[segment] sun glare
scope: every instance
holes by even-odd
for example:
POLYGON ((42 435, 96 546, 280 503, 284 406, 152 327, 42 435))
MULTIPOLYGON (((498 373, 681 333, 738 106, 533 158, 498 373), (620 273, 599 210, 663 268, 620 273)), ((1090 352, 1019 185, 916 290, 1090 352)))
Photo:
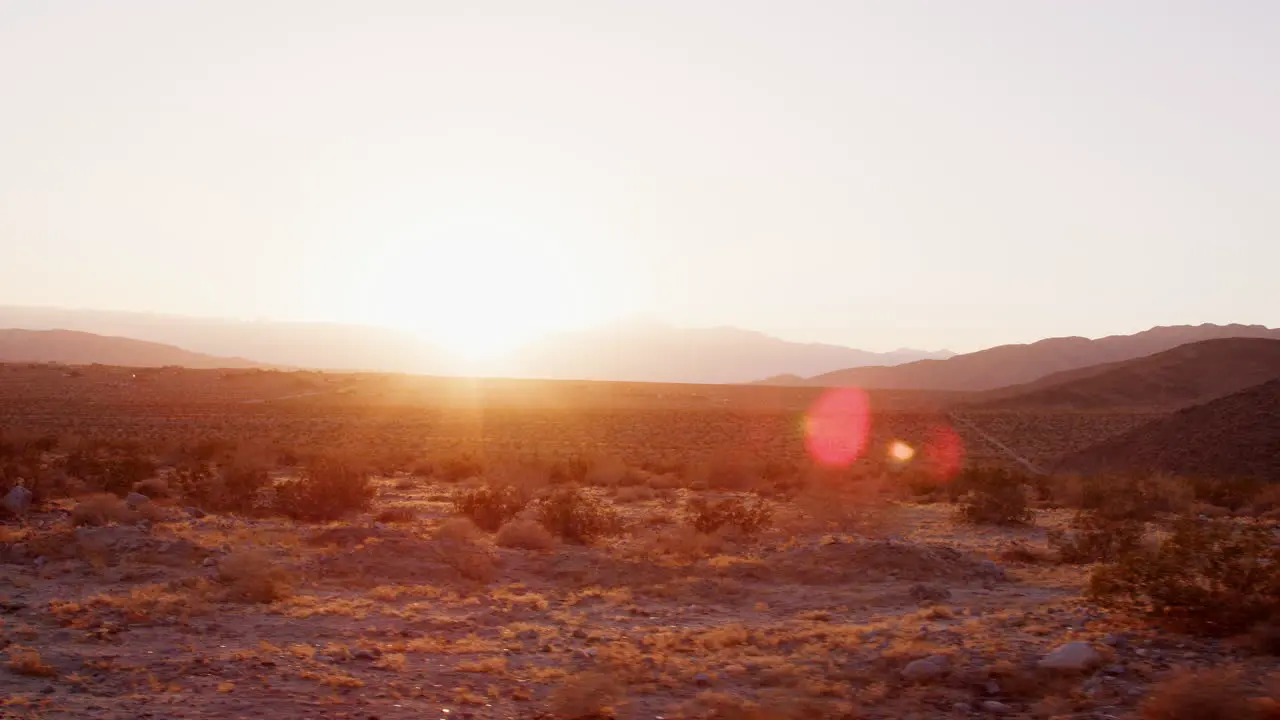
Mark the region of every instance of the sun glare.
POLYGON ((384 247, 370 267, 371 282, 377 289, 366 300, 370 313, 383 323, 409 330, 462 361, 492 360, 506 356, 544 331, 575 326, 582 321, 584 308, 589 306, 569 262, 560 248, 526 229, 507 227, 485 219, 469 219, 420 230, 384 247))

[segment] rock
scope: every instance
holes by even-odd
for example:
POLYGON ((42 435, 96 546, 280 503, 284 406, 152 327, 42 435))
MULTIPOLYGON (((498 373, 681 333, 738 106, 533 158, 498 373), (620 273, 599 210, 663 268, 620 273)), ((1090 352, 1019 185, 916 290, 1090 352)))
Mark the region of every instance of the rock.
POLYGON ((986 712, 994 714, 1003 714, 1011 712, 1013 708, 1006 704, 998 701, 988 700, 981 703, 981 709, 986 712))
POLYGON ((913 661, 904 667, 901 674, 904 680, 911 682, 928 682, 942 677, 948 672, 950 663, 946 656, 937 655, 913 661))
POLYGON ((986 560, 979 563, 974 572, 981 578, 994 581, 1003 581, 1007 579, 1006 570, 992 560, 986 560))
POLYGON ((578 639, 585 639, 587 636, 587 632, 579 627, 572 632, 572 637, 578 639))
POLYGON ((984 692, 988 695, 999 695, 1001 691, 1001 688, 998 682, 994 680, 988 680, 984 686, 984 692))
POLYGON ((961 702, 957 702, 952 705, 952 710, 957 713, 968 714, 972 709, 970 703, 961 702))
POLYGON ((1127 646, 1128 642, 1128 638, 1123 634, 1109 634, 1100 641, 1104 644, 1111 647, 1120 648, 1127 646))
POLYGON ((144 505, 151 502, 151 499, 146 495, 136 492, 130 492, 125 498, 125 502, 128 507, 135 510, 144 505))
POLYGON ((357 650, 352 653, 352 658, 359 660, 371 661, 375 659, 375 656, 369 651, 361 649, 362 650, 357 650))
POLYGON ((939 585, 935 585, 922 583, 917 583, 910 588, 909 593, 913 600, 920 602, 938 602, 950 599, 951 595, 950 591, 946 588, 939 585))
POLYGON ((199 508, 193 506, 183 507, 184 512, 192 519, 200 519, 206 517, 207 513, 199 508))
POLYGON ((1085 671, 1102 663, 1102 657, 1089 643, 1077 641, 1064 644, 1051 652, 1038 662, 1039 668, 1074 671, 1085 671))
POLYGON ((700 687, 707 687, 712 684, 712 680, 710 676, 704 673, 695 674, 694 680, 695 684, 700 687))
POLYGON ((1126 668, 1122 665, 1113 665, 1104 669, 1104 674, 1116 676, 1126 674, 1126 668))
POLYGON ((17 485, 10 489, 6 494, 3 500, 3 505, 11 514, 21 516, 25 515, 30 509, 33 499, 33 495, 31 491, 21 485, 17 485))

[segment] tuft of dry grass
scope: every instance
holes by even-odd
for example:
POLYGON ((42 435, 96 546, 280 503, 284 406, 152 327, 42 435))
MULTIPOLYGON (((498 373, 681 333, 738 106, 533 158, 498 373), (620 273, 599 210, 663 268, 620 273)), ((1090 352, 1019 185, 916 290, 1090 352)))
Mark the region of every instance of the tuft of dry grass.
POLYGON ((406 506, 395 506, 386 508, 379 512, 375 518, 376 521, 382 523, 407 523, 412 522, 417 518, 417 514, 414 508, 406 506))
POLYGON ((516 519, 507 523, 500 528, 495 537, 495 543, 501 547, 534 550, 548 550, 554 546, 555 540, 551 533, 539 523, 528 519, 516 519))
POLYGON ((1153 687, 1140 709, 1142 720, 1250 720, 1258 716, 1257 705, 1249 700, 1246 686, 1237 671, 1226 669, 1196 671, 1182 671, 1153 687))
POLYGON ((7 666, 10 671, 16 674, 37 677, 55 677, 57 673, 55 669, 43 661, 39 652, 33 648, 15 645, 8 648, 8 661, 7 666))
POLYGON ((115 495, 108 493, 95 493, 80 498, 71 511, 71 523, 75 526, 100 526, 116 523, 136 522, 141 516, 137 513, 129 509, 123 500, 115 495))
POLYGON ((261 551, 251 550, 234 553, 224 558, 218 565, 218 579, 225 587, 225 599, 240 602, 269 603, 290 597, 293 593, 292 579, 287 571, 275 564, 271 558, 261 551))
POLYGON ((550 703, 554 717, 566 720, 603 720, 616 717, 616 707, 623 698, 623 687, 611 676, 604 673, 587 673, 566 678, 551 694, 550 703))

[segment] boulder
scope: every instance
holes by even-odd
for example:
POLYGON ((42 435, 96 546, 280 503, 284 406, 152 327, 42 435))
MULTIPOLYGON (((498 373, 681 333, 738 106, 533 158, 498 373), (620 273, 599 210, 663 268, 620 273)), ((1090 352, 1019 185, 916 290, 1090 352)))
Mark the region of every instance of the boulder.
POLYGON ((131 509, 135 510, 144 505, 151 502, 150 498, 140 493, 134 492, 129 492, 125 499, 126 505, 131 509))
POLYGON ((943 677, 949 670, 950 661, 946 656, 935 655, 926 658, 913 661, 904 667, 901 674, 904 680, 911 682, 928 682, 943 677))
POLYGON ((21 516, 26 514, 30 509, 33 499, 33 495, 31 491, 22 486, 18 485, 10 489, 4 497, 3 504, 6 510, 15 515, 21 516))
POLYGON ((1099 652, 1088 642, 1077 641, 1061 645, 1041 659, 1038 664, 1040 668, 1048 669, 1074 671, 1083 671, 1091 669, 1102 663, 1103 659, 1099 652))

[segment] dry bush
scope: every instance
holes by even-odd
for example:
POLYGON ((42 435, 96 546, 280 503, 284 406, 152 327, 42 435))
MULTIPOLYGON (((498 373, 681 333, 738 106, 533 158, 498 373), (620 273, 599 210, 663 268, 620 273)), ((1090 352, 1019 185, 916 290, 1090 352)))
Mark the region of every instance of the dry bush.
POLYGON ((28 647, 14 645, 7 648, 8 660, 7 667, 12 673, 36 677, 53 677, 57 675, 56 669, 45 663, 36 649, 28 647))
POLYGON ((224 586, 223 599, 236 602, 259 603, 269 603, 292 596, 292 580, 289 573, 266 554, 260 551, 251 550, 234 553, 222 559, 217 568, 217 579, 224 586))
POLYGON ((1274 570, 1280 566, 1280 549, 1275 546, 1271 530, 1265 526, 1232 521, 1183 518, 1174 525, 1173 532, 1154 549, 1143 549, 1127 554, 1115 562, 1095 569, 1090 580, 1090 593, 1100 603, 1147 611, 1155 617, 1195 632, 1216 635, 1240 632, 1280 614, 1280 577, 1274 570))
POLYGON ((553 716, 559 720, 609 720, 616 717, 616 708, 623 698, 624 689, 611 675, 601 672, 593 672, 566 678, 551 694, 549 699, 553 716))
POLYGON ((513 484, 486 484, 478 488, 456 494, 453 499, 455 511, 469 518, 479 527, 491 532, 495 531, 522 511, 531 501, 531 493, 526 489, 513 484))
POLYGON ((709 500, 703 497, 691 497, 686 504, 686 519, 698 532, 706 534, 713 533, 725 527, 732 527, 748 536, 756 534, 770 525, 773 518, 772 507, 762 498, 756 495, 751 503, 740 497, 730 497, 717 500, 709 500))
POLYGON ((1219 669, 1195 672, 1183 671, 1153 687, 1140 709, 1142 720, 1249 720, 1257 718, 1256 705, 1248 699, 1247 687, 1236 671, 1219 669))
POLYGON ((501 547, 534 550, 544 550, 551 549, 555 543, 553 535, 539 523, 532 520, 518 518, 507 523, 500 528, 495 537, 495 543, 501 547))
POLYGON ((1146 527, 1141 521, 1126 519, 1112 519, 1097 511, 1078 511, 1066 531, 1056 529, 1048 531, 1048 545, 1057 553, 1059 560, 1065 563, 1088 563, 1113 561, 1140 548, 1146 527))
POLYGON ((137 512, 130 510, 122 499, 110 493, 95 493, 79 499, 71 512, 71 521, 74 526, 101 526, 113 523, 128 523, 135 522, 141 518, 137 512))
POLYGON ((375 520, 381 523, 407 523, 412 522, 417 519, 417 513, 414 508, 406 506, 397 506, 383 509, 376 515, 375 520))
POLYGON ((1034 518, 1034 512, 1029 508, 1025 485, 1025 480, 1022 476, 1002 470, 975 469, 967 471, 957 484, 969 489, 958 511, 958 517, 963 521, 975 524, 1014 525, 1030 523, 1034 518))
POLYGON ((159 477, 144 479, 134 485, 133 490, 144 495, 153 500, 166 498, 169 494, 169 488, 166 480, 159 477))
POLYGON ((573 543, 588 543, 598 538, 617 533, 620 528, 620 519, 616 510, 606 502, 577 488, 563 488, 556 491, 541 501, 537 509, 539 522, 553 534, 573 543))
POLYGON ((277 484, 275 506, 278 511, 296 520, 312 522, 320 522, 336 520, 350 514, 367 510, 373 502, 376 491, 367 472, 341 460, 331 459, 318 459, 307 466, 302 477, 277 484))
POLYGON ((687 525, 669 529, 664 529, 654 532, 643 539, 638 548, 644 556, 668 556, 684 560, 692 560, 721 554, 727 546, 724 536, 719 533, 712 534, 702 533, 691 526, 687 525))
POLYGON ((435 560, 454 569, 464 578, 483 583, 491 582, 497 575, 497 567, 490 549, 471 541, 459 539, 438 540, 429 550, 435 560))
POLYGON ((436 530, 434 534, 435 539, 443 541, 464 542, 475 542, 480 540, 484 535, 483 531, 473 522, 467 518, 452 518, 442 523, 436 530))

